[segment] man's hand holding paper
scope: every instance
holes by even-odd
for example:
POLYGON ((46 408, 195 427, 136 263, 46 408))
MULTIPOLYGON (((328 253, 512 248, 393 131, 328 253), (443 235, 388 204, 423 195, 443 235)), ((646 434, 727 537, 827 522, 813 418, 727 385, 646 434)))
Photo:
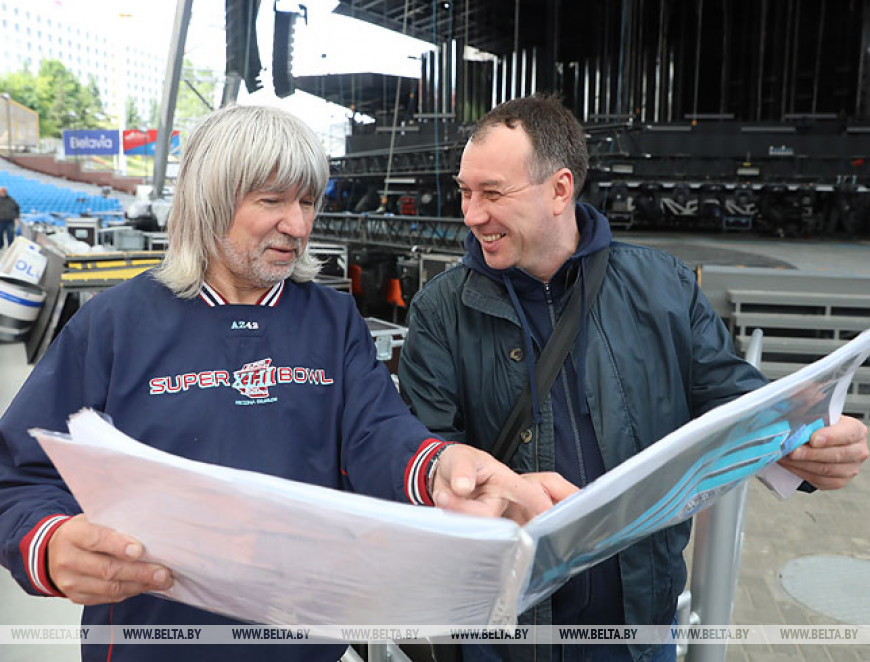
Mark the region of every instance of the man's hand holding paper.
POLYGON ((86 605, 114 603, 148 591, 168 590, 172 585, 173 581, 170 571, 164 566, 140 561, 144 553, 143 545, 134 539, 111 529, 89 522, 84 514, 69 519, 56 530, 49 543, 48 560, 50 577, 55 586, 74 603, 86 605))
POLYGON ((437 507, 467 514, 483 516, 504 516, 522 525, 578 489, 554 472, 520 476, 485 452, 463 444, 452 444, 444 450, 434 469, 431 484, 432 497, 437 507))
POLYGON ((862 463, 868 459, 868 431, 866 426, 854 417, 842 416, 836 424, 817 430, 810 439, 809 443, 799 447, 779 461, 779 464, 817 488, 826 490, 842 488, 857 475, 862 463))

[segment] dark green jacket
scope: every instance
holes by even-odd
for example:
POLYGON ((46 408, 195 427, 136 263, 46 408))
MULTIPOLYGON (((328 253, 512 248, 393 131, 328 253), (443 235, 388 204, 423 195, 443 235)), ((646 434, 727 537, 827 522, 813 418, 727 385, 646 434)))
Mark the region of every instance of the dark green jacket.
MULTIPOLYGON (((766 383, 762 375, 735 355, 728 331, 701 291, 691 270, 670 254, 644 247, 613 243, 605 278, 587 321, 585 388, 594 427, 606 470, 613 468, 692 419, 766 383)), ((434 278, 413 300, 399 368, 400 387, 415 414, 435 433, 485 449, 490 447, 529 377, 523 362, 523 337, 517 315, 502 285, 461 265, 434 278)), ((682 553, 691 532, 687 522, 656 533, 618 554, 627 625, 670 623, 687 575, 682 553)), ((549 399, 542 405, 542 424, 515 455, 510 465, 520 472, 554 470, 553 417, 549 399)), ((550 623, 549 603, 542 603, 521 618, 522 622, 550 623)), ((639 661, 651 654, 652 647, 638 646, 633 652, 639 661)), ((539 650, 536 660, 549 660, 549 653, 539 650)))

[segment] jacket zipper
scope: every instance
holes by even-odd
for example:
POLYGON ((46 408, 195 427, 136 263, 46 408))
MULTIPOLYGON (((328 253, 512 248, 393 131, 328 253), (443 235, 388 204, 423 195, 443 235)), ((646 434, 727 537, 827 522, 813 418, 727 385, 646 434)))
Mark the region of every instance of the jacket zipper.
MULTIPOLYGON (((563 367, 560 371, 560 378, 563 389, 565 393, 567 407, 576 450, 578 455, 578 465, 580 473, 581 483, 581 487, 586 485, 587 481, 582 453, 579 427, 576 419, 574 407, 569 386, 567 371, 563 367)), ((555 308, 549 283, 545 283, 544 289, 552 328, 555 329, 556 323, 556 317, 555 308)), ((554 452, 555 454, 555 420, 554 422, 554 452)))

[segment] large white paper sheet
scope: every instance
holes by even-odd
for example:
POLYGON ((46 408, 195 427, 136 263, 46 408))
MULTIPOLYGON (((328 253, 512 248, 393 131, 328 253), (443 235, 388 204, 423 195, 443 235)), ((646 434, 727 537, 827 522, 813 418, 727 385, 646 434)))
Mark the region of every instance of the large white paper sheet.
MULTIPOLYGON (((303 624, 314 627, 348 624, 429 624, 514 622, 517 594, 532 552, 528 537, 511 520, 478 518, 380 500, 250 472, 191 461, 152 448, 123 435, 91 410, 71 417, 70 436, 33 431, 91 521, 130 534, 144 543, 148 559, 171 567, 176 583, 165 595, 176 600, 252 622, 272 624, 303 624)), ((323 637, 334 636, 335 629, 325 628, 323 637)))
POLYGON ((870 356, 870 329, 844 347, 806 368, 704 415, 666 437, 522 528, 504 520, 474 518, 368 498, 254 473, 195 462, 164 453, 126 437, 91 411, 70 418, 70 436, 38 430, 33 431, 91 520, 129 534, 144 542, 149 560, 165 563, 177 579, 168 597, 245 620, 273 624, 303 624, 324 627, 323 637, 336 631, 328 626, 351 624, 454 625, 510 624, 517 614, 553 592, 570 577, 653 532, 691 517, 719 495, 808 440, 812 431, 838 419, 853 372, 870 356))

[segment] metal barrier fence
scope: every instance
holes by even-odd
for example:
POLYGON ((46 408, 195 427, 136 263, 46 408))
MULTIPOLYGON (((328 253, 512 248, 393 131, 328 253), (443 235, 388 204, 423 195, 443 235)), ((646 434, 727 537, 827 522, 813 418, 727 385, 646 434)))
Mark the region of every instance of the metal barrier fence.
POLYGON ((12 99, 6 92, 0 95, 0 149, 8 155, 16 151, 33 150, 37 149, 39 145, 39 118, 37 113, 12 99))
MULTIPOLYGON (((739 486, 722 496, 712 506, 695 517, 695 532, 690 589, 681 595, 678 607, 681 624, 702 625, 729 625, 731 620, 743 545, 745 513, 748 485, 745 480, 739 486)), ((685 652, 685 662, 724 662, 728 644, 706 644, 689 646, 687 651, 678 650, 678 654, 685 652)), ((758 368, 761 360, 763 335, 757 328, 753 333, 746 354, 746 361, 758 368)))

